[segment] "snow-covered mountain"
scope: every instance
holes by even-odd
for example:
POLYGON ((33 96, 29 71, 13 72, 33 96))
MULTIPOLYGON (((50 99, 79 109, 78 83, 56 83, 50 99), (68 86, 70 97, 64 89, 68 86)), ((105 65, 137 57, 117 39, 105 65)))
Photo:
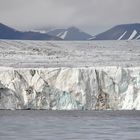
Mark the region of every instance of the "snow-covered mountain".
POLYGON ((136 23, 138 24, 124 24, 116 26, 108 30, 93 37, 91 40, 136 40, 140 39, 140 24, 136 23))
POLYGON ((91 35, 82 31, 75 27, 69 27, 71 28, 63 29, 56 29, 48 31, 47 34, 54 36, 60 37, 61 39, 68 40, 87 40, 92 37, 91 35))
POLYGON ((52 36, 50 35, 37 32, 31 31, 25 32, 19 31, 10 27, 8 27, 8 26, 1 23, 0 24, 0 39, 13 39, 28 40, 62 40, 58 37, 52 36))

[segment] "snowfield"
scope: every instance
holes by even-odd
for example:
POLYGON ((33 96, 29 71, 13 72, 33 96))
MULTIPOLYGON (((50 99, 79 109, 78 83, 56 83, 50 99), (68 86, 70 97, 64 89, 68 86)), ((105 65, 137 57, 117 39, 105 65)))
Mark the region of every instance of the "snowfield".
POLYGON ((13 41, 1 40, 0 43, 0 109, 40 109, 63 110, 134 110, 132 109, 140 110, 140 41, 97 41, 77 42, 59 41, 55 42, 39 41, 13 41))
POLYGON ((29 68, 42 68, 55 67, 77 67, 110 66, 116 66, 127 67, 140 66, 140 41, 80 41, 82 42, 75 41, 69 42, 71 41, 53 41, 55 42, 49 41, 18 41, 4 40, 0 40, 0 66, 7 67, 29 68))

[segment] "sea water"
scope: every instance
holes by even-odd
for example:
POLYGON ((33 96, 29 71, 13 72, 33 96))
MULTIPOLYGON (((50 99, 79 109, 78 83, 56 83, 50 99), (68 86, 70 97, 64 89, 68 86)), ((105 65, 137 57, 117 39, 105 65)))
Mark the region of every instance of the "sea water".
POLYGON ((14 111, 6 110, 0 110, 0 140, 140 140, 140 111, 51 111, 41 110, 37 111, 33 110, 18 110, 14 111))

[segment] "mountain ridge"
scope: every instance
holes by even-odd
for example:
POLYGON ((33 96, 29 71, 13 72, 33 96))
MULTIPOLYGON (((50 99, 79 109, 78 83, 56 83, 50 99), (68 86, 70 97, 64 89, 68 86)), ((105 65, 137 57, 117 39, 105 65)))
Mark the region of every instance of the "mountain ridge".
POLYGON ((63 40, 57 37, 54 37, 50 35, 46 34, 39 33, 37 32, 29 31, 25 32, 19 31, 4 24, 0 23, 0 39, 12 39, 17 40, 15 39, 20 40, 63 40))
POLYGON ((87 40, 93 36, 83 31, 76 27, 72 26, 68 28, 64 28, 56 29, 46 32, 50 35, 51 35, 59 37, 62 39, 67 40, 87 40))
POLYGON ((77 41, 96 40, 140 40, 140 23, 127 24, 123 24, 117 25, 105 31, 94 36, 91 35, 83 31, 76 27, 72 26, 68 28, 62 28, 47 30, 39 30, 25 31, 25 32, 17 30, 8 26, 4 24, 0 23, 0 39, 4 39, 25 40, 58 40, 73 41, 77 41))
POLYGON ((90 40, 135 40, 133 39, 137 40, 140 39, 140 25, 139 23, 135 23, 133 24, 123 24, 117 25, 107 30, 106 31, 96 35, 90 40))

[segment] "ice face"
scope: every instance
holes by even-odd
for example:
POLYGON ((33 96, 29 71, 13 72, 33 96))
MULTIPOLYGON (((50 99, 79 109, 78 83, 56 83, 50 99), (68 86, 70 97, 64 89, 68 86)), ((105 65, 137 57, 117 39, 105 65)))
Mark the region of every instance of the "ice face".
POLYGON ((126 109, 130 110, 134 109, 139 110, 140 108, 140 67, 135 68, 107 67, 90 67, 88 68, 61 68, 27 69, 10 69, 6 68, 0 70, 0 109, 40 109, 63 110, 86 110, 84 109, 93 110, 107 110, 105 109, 114 110, 119 110, 126 109))

